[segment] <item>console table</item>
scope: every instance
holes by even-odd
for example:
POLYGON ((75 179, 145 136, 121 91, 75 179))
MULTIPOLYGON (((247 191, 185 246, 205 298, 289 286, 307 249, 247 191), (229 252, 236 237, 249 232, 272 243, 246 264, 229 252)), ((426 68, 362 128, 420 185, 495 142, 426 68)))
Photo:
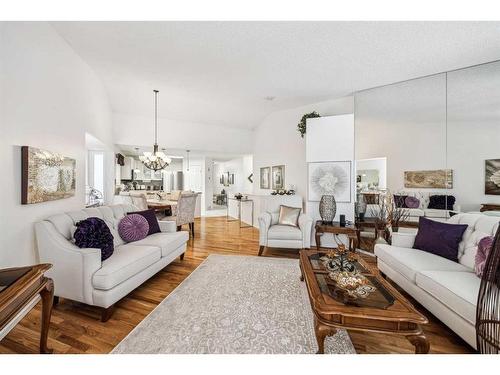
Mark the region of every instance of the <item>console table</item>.
POLYGON ((34 266, 11 268, 0 270, 0 340, 7 335, 10 330, 37 304, 40 299, 42 300, 41 332, 40 339, 40 353, 52 353, 52 349, 47 348, 47 340, 51 316, 54 293, 54 287, 52 279, 46 277, 44 273, 53 266, 49 264, 39 264, 34 266))
POLYGON ((228 203, 226 209, 227 209, 226 218, 227 222, 234 221, 239 221, 240 228, 248 228, 253 227, 254 221, 253 222, 254 212, 254 203, 252 199, 246 199, 228 198, 228 203), (251 205, 251 225, 242 225, 242 203, 243 203, 248 201, 251 205), (238 211, 238 218, 234 220, 229 219, 230 215, 229 214, 229 200, 238 202, 237 203, 238 211))

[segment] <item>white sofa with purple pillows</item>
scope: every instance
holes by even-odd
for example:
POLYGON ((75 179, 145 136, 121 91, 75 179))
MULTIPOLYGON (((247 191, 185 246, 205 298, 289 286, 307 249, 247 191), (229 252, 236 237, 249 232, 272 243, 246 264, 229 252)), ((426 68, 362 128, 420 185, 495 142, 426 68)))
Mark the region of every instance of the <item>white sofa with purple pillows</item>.
MULTIPOLYGON (((446 223, 453 224, 466 224, 467 227, 458 246, 457 261, 450 260, 430 252, 412 248, 415 242, 416 234, 408 233, 392 233, 392 244, 375 244, 375 253, 379 270, 396 283, 473 347, 476 347, 476 336, 475 327, 476 307, 480 283, 480 279, 475 272, 475 260, 479 242, 485 237, 494 236, 498 227, 500 218, 481 214, 462 213, 449 218, 446 223)), ((436 242, 436 250, 439 250, 439 242, 436 242)))
MULTIPOLYGON (((447 202, 445 196, 442 192, 414 191, 408 191, 402 190, 393 194, 396 206, 406 210, 409 215, 407 221, 412 222, 418 222, 420 217, 425 217, 434 219, 438 221, 445 221, 455 214, 461 211, 460 205, 455 201, 455 197, 451 195, 447 196, 451 199, 447 202), (406 206, 408 202, 407 197, 409 197, 411 202, 410 206, 406 206)), ((376 216, 379 208, 377 204, 370 203, 366 207, 366 216, 376 216)))
POLYGON ((138 210, 136 206, 121 204, 87 209, 53 215, 35 224, 36 237, 40 261, 54 265, 46 275, 54 280, 56 296, 104 308, 101 320, 106 321, 109 317, 114 303, 118 301, 166 266, 179 256, 183 257, 189 237, 188 231, 176 232, 176 227, 168 222, 159 222, 161 232, 152 234, 141 240, 134 242, 125 243, 118 233, 118 223, 127 214, 138 210), (113 235, 114 251, 110 257, 101 262, 101 250, 94 248, 80 248, 72 241, 76 223, 90 217, 96 217, 104 220, 113 235))

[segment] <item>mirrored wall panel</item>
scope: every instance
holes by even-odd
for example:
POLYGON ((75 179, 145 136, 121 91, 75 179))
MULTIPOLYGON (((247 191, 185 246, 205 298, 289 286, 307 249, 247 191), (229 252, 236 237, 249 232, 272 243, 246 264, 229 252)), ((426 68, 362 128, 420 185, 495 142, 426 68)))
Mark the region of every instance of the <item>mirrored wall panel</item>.
POLYGON ((489 209, 488 214, 500 213, 500 62, 487 64, 455 71, 447 73, 447 108, 448 112, 447 135, 447 167, 453 169, 454 182, 452 192, 461 211, 468 212, 489 209))
MULTIPOLYGON (((439 195, 445 197, 449 186, 449 173, 446 169, 446 73, 427 77, 376 88, 356 93, 355 98, 355 146, 357 189, 358 202, 367 203, 366 216, 373 216, 376 212, 370 212, 378 202, 379 193, 387 190, 398 196, 398 205, 406 206, 406 196, 417 198, 408 203, 413 204, 409 217, 405 221, 418 222, 420 216, 424 216, 429 207, 430 196, 439 195)), ((445 209, 437 211, 428 211, 426 214, 446 218, 448 214, 445 209)))

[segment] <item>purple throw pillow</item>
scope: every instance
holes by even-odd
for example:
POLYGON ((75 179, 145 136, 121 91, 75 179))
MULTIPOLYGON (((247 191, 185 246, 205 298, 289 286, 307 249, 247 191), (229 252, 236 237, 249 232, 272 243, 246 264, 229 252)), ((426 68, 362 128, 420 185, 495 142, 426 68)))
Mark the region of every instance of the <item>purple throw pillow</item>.
POLYGON ((456 199, 454 196, 448 195, 450 196, 444 195, 433 195, 429 197, 429 201, 428 208, 431 209, 452 210, 454 206, 456 199))
POLYGON ((474 270, 477 276, 482 277, 487 258, 491 251, 493 246, 494 238, 493 236, 488 236, 483 238, 479 241, 478 248, 475 258, 475 263, 474 270))
POLYGON ((420 200, 418 198, 411 196, 407 196, 405 200, 405 204, 407 208, 419 208, 420 204, 420 200))
POLYGON ((150 235, 156 233, 161 232, 156 214, 154 209, 148 209, 150 210, 138 211, 129 213, 129 215, 132 214, 137 214, 143 216, 147 221, 149 226, 149 230, 148 235, 150 235))
POLYGON ((405 203, 406 199, 409 196, 405 195, 398 195, 394 194, 393 197, 395 205, 398 208, 407 208, 405 203))
POLYGON ((135 214, 131 214, 126 216, 121 219, 118 225, 118 232, 124 241, 128 242, 132 242, 141 240, 147 237, 149 229, 149 225, 146 219, 141 215, 135 214))
POLYGON ((419 227, 413 248, 432 253, 456 262, 458 261, 458 247, 464 233, 468 226, 465 224, 451 224, 435 221, 424 217, 419 217, 419 227))
POLYGON ((103 261, 111 256, 114 250, 113 237, 109 228, 102 219, 95 217, 91 217, 76 223, 76 229, 74 233, 75 244, 80 248, 97 248, 101 249, 101 260, 103 261))

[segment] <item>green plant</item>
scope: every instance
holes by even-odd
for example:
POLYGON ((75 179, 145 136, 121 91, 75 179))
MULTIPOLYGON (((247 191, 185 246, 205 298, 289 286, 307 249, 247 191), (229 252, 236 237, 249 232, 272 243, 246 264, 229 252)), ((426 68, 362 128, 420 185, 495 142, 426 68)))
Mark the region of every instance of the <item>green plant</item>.
POLYGON ((312 112, 307 114, 304 114, 299 122, 297 128, 303 139, 305 132, 306 134, 306 120, 309 118, 314 118, 321 117, 320 114, 315 111, 312 112))

